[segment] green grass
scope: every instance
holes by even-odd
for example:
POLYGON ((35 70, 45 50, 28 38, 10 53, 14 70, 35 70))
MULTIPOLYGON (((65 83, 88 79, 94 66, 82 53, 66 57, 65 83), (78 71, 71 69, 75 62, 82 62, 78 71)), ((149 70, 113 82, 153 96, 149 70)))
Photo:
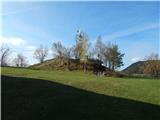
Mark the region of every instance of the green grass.
POLYGON ((16 76, 21 77, 35 78, 53 81, 79 88, 90 91, 106 95, 116 96, 146 102, 160 105, 160 94, 159 96, 160 90, 160 80, 156 79, 150 79, 126 78, 122 78, 104 77, 100 77, 87 73, 86 74, 82 72, 53 71, 33 70, 28 69, 8 68, 2 68, 2 75, 16 76))
POLYGON ((2 77, 2 118, 6 119, 8 120, 12 118, 17 120, 20 119, 25 119, 21 116, 26 116, 26 120, 29 119, 46 119, 69 120, 73 117, 74 119, 81 120, 103 120, 110 119, 117 120, 115 119, 130 120, 149 120, 153 118, 155 120, 160 118, 159 112, 160 110, 160 80, 158 79, 119 78, 107 77, 98 77, 90 73, 62 71, 50 71, 36 70, 16 68, 8 68, 6 67, 1 69, 2 77), (37 111, 42 112, 41 115, 37 118, 38 114, 37 111), (15 114, 17 112, 21 112, 21 114, 15 114), (21 118, 16 119, 17 115, 21 118), (26 111, 22 111, 25 107, 26 111))

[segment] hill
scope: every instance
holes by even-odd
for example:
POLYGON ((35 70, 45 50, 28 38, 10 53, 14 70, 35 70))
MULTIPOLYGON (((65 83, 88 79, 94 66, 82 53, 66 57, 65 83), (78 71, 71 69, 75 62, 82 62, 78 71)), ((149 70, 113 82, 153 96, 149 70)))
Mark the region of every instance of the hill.
POLYGON ((116 72, 102 65, 102 61, 101 61, 97 59, 87 59, 85 62, 78 59, 69 59, 69 64, 68 61, 66 59, 62 58, 55 58, 53 59, 47 60, 42 63, 36 64, 29 67, 29 68, 39 70, 55 70, 72 71, 83 71, 96 74, 96 75, 101 76, 108 76, 121 77, 125 76, 125 75, 118 72, 116 72))
POLYGON ((69 120, 73 119, 80 120, 108 120, 106 119, 115 120, 152 120, 150 119, 159 120, 160 118, 160 98, 159 94, 160 90, 160 81, 158 80, 134 78, 124 78, 102 77, 96 77, 95 75, 78 71, 55 71, 35 70, 19 68, 2 68, 2 88, 1 92, 2 102, 2 119, 7 120, 15 120, 19 119, 24 120, 42 120, 46 119, 63 120, 69 120))
POLYGON ((105 71, 107 68, 104 66, 103 66, 101 61, 99 60, 91 59, 87 59, 85 62, 78 59, 71 59, 67 60, 63 58, 56 58, 48 60, 47 60, 42 63, 36 64, 29 67, 30 68, 34 69, 49 70, 71 70, 69 71, 78 70, 83 71, 85 67, 86 71, 91 71, 95 72, 96 70, 99 71, 105 71))
POLYGON ((142 70, 143 72, 142 67, 143 65, 144 67, 145 61, 139 61, 137 62, 136 62, 132 64, 123 70, 121 71, 126 73, 129 74, 142 74, 143 73, 142 70))
POLYGON ((160 77, 160 60, 149 60, 145 61, 141 61, 134 63, 122 71, 124 73, 126 73, 133 76, 142 77, 160 77))

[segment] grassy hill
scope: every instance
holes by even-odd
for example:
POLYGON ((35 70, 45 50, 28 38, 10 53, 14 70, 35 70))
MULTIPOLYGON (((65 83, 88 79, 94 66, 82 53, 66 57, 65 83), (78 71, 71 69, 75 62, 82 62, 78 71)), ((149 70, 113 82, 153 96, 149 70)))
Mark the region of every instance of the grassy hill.
MULTIPOLYGON (((84 61, 82 61, 78 59, 69 59, 69 64, 68 66, 68 61, 66 59, 62 58, 56 58, 48 60, 47 60, 42 63, 36 64, 29 67, 29 68, 33 69, 48 70, 67 70, 74 71, 72 70, 83 71, 84 69, 84 61)), ((85 61, 85 65, 86 71, 93 72, 95 70, 103 70, 107 69, 106 67, 101 65, 102 62, 100 60, 92 59, 87 59, 89 60, 85 61)))
POLYGON ((76 71, 72 72, 68 71, 60 71, 54 70, 52 71, 36 70, 17 68, 2 68, 1 73, 2 71, 2 120, 17 120, 21 119, 26 120, 42 120, 46 119, 63 120, 69 120, 73 119, 80 120, 107 120, 105 119, 114 120, 152 120, 150 119, 156 120, 160 119, 160 95, 159 97, 160 89, 160 80, 156 79, 122 78, 102 77, 98 77, 92 74, 76 71))

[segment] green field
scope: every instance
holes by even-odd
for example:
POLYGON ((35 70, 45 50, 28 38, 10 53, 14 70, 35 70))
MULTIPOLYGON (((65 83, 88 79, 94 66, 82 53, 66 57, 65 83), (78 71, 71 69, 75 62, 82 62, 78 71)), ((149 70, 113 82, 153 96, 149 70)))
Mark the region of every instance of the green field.
POLYGON ((16 68, 9 68, 1 68, 2 78, 2 120, 47 120, 51 119, 56 120, 117 120, 160 120, 160 79, 124 78, 100 77, 87 73, 78 72, 56 71, 50 71, 36 70, 16 68))

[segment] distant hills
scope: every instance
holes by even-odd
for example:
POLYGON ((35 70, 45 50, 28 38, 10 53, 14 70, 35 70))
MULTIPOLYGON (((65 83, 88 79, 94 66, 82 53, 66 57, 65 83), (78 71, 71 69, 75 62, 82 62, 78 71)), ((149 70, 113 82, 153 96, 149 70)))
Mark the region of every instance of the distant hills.
POLYGON ((143 67, 146 61, 140 61, 136 62, 132 64, 123 70, 121 71, 126 73, 129 74, 142 74, 143 72, 142 65, 143 67))
POLYGON ((160 77, 160 60, 149 60, 145 61, 139 61, 137 62, 132 64, 128 67, 123 70, 122 69, 122 73, 124 73, 130 76, 134 76, 145 77, 158 77, 156 78, 160 77))

